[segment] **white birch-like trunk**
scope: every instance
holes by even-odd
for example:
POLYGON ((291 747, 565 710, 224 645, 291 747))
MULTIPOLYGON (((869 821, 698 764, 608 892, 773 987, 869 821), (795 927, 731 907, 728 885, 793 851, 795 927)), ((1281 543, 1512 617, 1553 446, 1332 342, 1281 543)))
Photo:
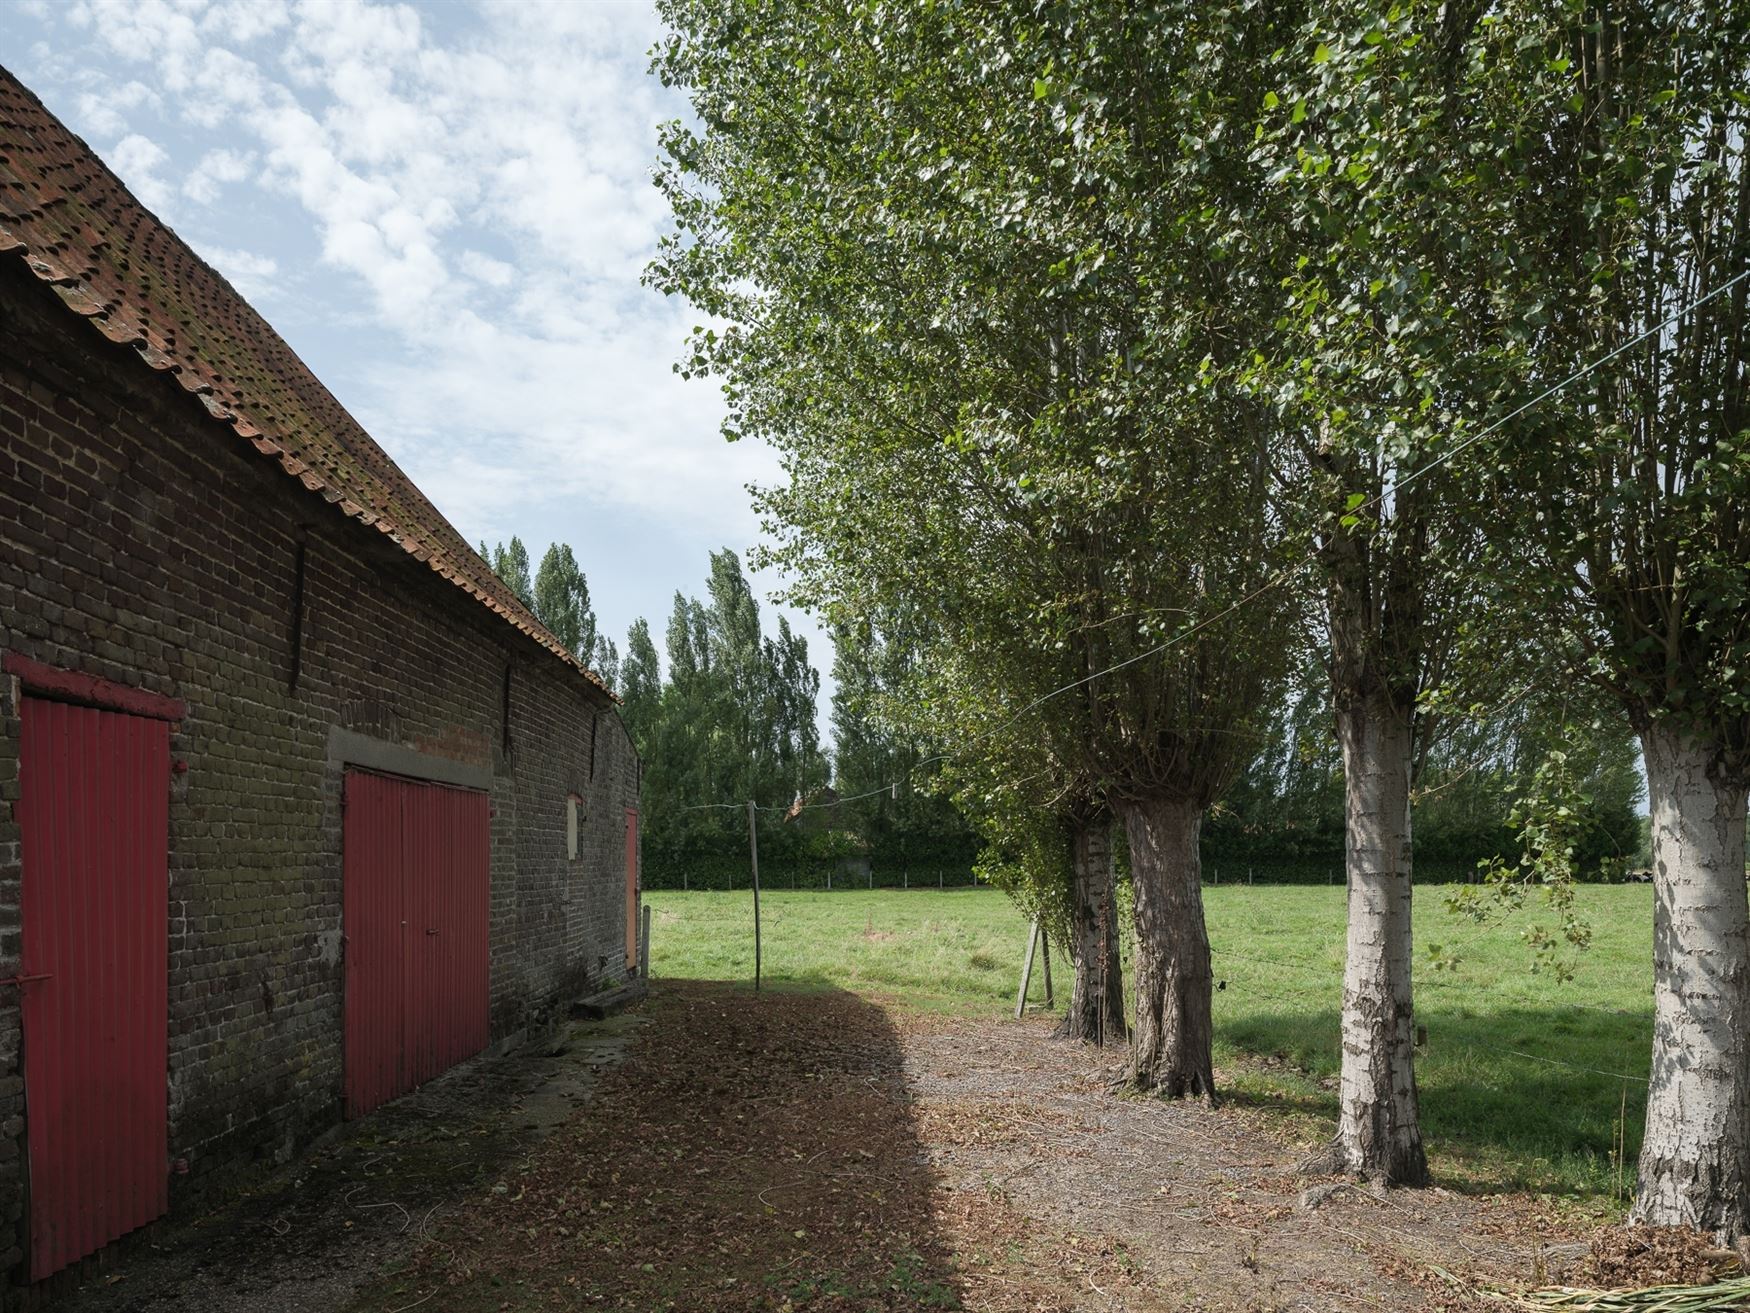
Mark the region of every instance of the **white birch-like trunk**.
POLYGON ((1074 974, 1071 1000, 1065 1018, 1058 1028, 1057 1036, 1094 1044, 1121 1043, 1127 1039, 1116 913, 1110 816, 1103 814, 1096 819, 1076 826, 1072 836, 1071 945, 1074 974))
POLYGON ((1334 1150, 1337 1168, 1388 1184, 1421 1185, 1428 1181, 1414 1070, 1415 1033, 1412 1003, 1412 910, 1410 800, 1412 725, 1383 692, 1338 701, 1337 718, 1345 763, 1346 853, 1348 905, 1347 948, 1341 1027, 1342 1043, 1339 1124, 1334 1150))
POLYGON ((1130 847, 1134 910, 1136 1015, 1126 1084, 1135 1090, 1171 1098, 1196 1097, 1214 1103, 1212 1048, 1212 981, 1210 953, 1201 898, 1199 842, 1202 812, 1194 802, 1169 799, 1146 799, 1118 804, 1130 847))
POLYGON ((1744 1232, 1750 1217, 1750 1032, 1750 911, 1746 895, 1746 788, 1740 783, 1724 783, 1710 773, 1717 746, 1655 725, 1641 733, 1649 790, 1654 868, 1654 1036, 1651 1073, 1633 1219, 1651 1224, 1698 1228, 1728 1242, 1744 1232))

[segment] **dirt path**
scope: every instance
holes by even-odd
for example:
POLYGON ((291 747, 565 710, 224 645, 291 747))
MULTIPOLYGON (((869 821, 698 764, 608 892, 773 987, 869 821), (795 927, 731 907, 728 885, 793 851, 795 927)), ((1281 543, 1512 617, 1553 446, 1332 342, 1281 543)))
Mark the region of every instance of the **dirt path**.
POLYGON ((1545 1241, 1568 1240, 1525 1200, 1472 1200, 1441 1191, 1375 1193, 1331 1178, 1303 1178, 1294 1171, 1306 1148, 1283 1145, 1244 1112, 1115 1097, 1108 1092, 1120 1064, 1049 1041, 1047 1025, 934 1028, 911 1036, 906 1046, 907 1080, 959 1253, 979 1247, 979 1211, 957 1201, 996 1199, 1024 1220, 1028 1240, 1017 1259, 988 1273, 965 1269, 968 1308, 1308 1310, 1418 1309, 1469 1306, 1435 1273, 1436 1268, 1518 1284, 1551 1264, 1545 1241))
POLYGON ((1048 1025, 919 1016, 838 991, 753 994, 725 986, 666 984, 648 1006, 652 1019, 629 1061, 605 1079, 590 1109, 530 1154, 527 1170, 497 1182, 445 1216, 409 1277, 364 1304, 379 1313, 418 1297, 427 1309, 858 1310, 958 1307, 981 1310, 1319 1310, 1466 1307, 1432 1268, 1529 1281, 1549 1229, 1525 1201, 1484 1201, 1435 1192, 1375 1196, 1347 1186, 1296 1179, 1296 1151, 1271 1139, 1248 1114, 1118 1099, 1106 1092, 1112 1070, 1089 1069, 1087 1053, 1049 1041, 1048 1025))
POLYGON ((81 1313, 182 1310, 516 1313, 537 1309, 860 1311, 962 1308, 998 1313, 1056 1310, 1388 1310, 1468 1307, 1434 1269, 1530 1281, 1559 1232, 1525 1199, 1481 1200, 1434 1192, 1384 1194, 1294 1177, 1297 1150, 1278 1142, 1258 1114, 1121 1099, 1106 1092, 1114 1067, 1048 1038, 1048 1023, 922 1016, 837 990, 752 994, 738 987, 664 982, 637 1016, 572 1031, 560 1051, 475 1064, 382 1111, 351 1136, 204 1221, 166 1234, 69 1306, 81 1313))

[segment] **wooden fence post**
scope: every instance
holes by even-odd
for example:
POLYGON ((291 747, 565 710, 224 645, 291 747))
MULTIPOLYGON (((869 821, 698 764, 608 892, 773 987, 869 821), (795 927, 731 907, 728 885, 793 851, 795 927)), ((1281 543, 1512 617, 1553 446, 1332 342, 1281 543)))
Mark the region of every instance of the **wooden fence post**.
POLYGON ((1039 935, 1039 925, 1036 919, 1030 927, 1020 986, 1017 998, 1015 1013, 1016 1020, 1022 1018, 1030 985, 1031 973, 1039 935))

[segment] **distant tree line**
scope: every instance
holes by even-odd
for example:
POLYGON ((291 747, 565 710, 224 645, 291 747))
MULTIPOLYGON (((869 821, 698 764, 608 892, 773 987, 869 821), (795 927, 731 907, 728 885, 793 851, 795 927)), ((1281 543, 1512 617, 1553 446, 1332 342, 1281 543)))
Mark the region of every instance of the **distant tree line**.
MULTIPOLYGON (((1644 794, 1633 736, 1621 722, 1602 714, 1587 700, 1573 707, 1528 694, 1490 713, 1463 717, 1429 747, 1411 795, 1416 865, 1425 881, 1478 879, 1492 860, 1515 860, 1523 848, 1522 828, 1513 821, 1516 807, 1536 790, 1539 769, 1560 749, 1575 781, 1578 819, 1572 874, 1582 881, 1617 880, 1649 863, 1640 809, 1644 794)), ((1258 750, 1212 809, 1202 833, 1202 856, 1222 880, 1252 875, 1258 882, 1342 881, 1345 835, 1344 774, 1327 684, 1316 668, 1285 690, 1262 732, 1258 750)))
POLYGON ((531 577, 527 547, 515 536, 507 545, 481 546, 482 556, 547 627, 621 696, 623 716, 643 761, 643 873, 649 887, 722 887, 747 883, 749 860, 746 801, 756 802, 762 869, 775 884, 824 882, 830 873, 877 871, 882 883, 900 883, 909 871, 962 884, 969 876, 979 843, 951 801, 919 787, 916 769, 932 749, 878 723, 872 713, 879 698, 901 682, 903 655, 872 638, 841 634, 835 651, 832 715, 837 751, 829 755, 816 725, 821 676, 809 660, 807 643, 781 615, 769 634, 737 554, 727 549, 711 554, 704 600, 675 593, 660 653, 646 618, 631 624, 624 651, 599 631, 584 573, 569 546, 555 542, 531 577))
MULTIPOLYGON (((815 723, 820 677, 783 616, 769 639, 736 553, 712 553, 706 602, 676 594, 665 634, 666 668, 644 617, 631 624, 624 652, 598 628, 585 576, 570 545, 553 543, 532 575, 526 546, 515 536, 481 554, 548 628, 616 691, 644 764, 646 878, 653 887, 724 887, 748 880, 746 814, 727 803, 753 798, 761 805, 761 851, 775 880, 819 884, 831 869, 846 882, 872 871, 877 883, 964 883, 974 871, 1007 887, 1029 863, 1007 841, 1013 817, 987 814, 961 788, 957 806, 953 755, 899 727, 912 719, 895 700, 914 696, 919 649, 866 626, 834 630, 831 753, 822 746, 815 723)), ((1635 747, 1624 727, 1602 718, 1557 720, 1542 700, 1526 698, 1496 714, 1469 719, 1431 747, 1414 796, 1417 856, 1429 878, 1472 880, 1491 859, 1511 859, 1521 844, 1511 816, 1552 746, 1562 744, 1575 759, 1584 810, 1574 864, 1579 879, 1614 879, 1644 861, 1635 747)), ((1245 765, 1214 806, 1200 837, 1203 860, 1218 874, 1267 882, 1327 882, 1343 865, 1345 828, 1342 760, 1325 680, 1314 668, 1285 686, 1245 765)))

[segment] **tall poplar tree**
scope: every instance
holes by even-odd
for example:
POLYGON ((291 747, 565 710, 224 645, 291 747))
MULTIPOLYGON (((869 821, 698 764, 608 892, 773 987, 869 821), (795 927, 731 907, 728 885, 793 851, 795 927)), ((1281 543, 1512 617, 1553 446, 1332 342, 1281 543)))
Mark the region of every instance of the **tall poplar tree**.
POLYGON ((1745 877, 1746 803, 1750 788, 1750 287, 1750 11, 1740 4, 1506 5, 1497 21, 1509 37, 1497 76, 1478 88, 1525 147, 1526 168, 1499 184, 1517 203, 1498 240, 1517 255, 1509 293, 1531 327, 1525 388, 1560 387, 1493 453, 1499 501, 1515 529, 1490 564, 1525 603, 1529 624, 1555 636, 1559 652, 1612 695, 1642 744, 1649 791, 1655 881, 1653 1062, 1633 1216, 1649 1223, 1694 1226, 1727 1238, 1750 1230, 1750 924, 1745 877))
POLYGON ((1366 4, 1328 6, 1286 39, 1268 64, 1255 129, 1259 192, 1250 232, 1250 262, 1279 278, 1285 295, 1278 331, 1260 341, 1258 383, 1281 408, 1290 453, 1310 470, 1295 510, 1313 540, 1308 582, 1324 612, 1324 654, 1344 772, 1348 909, 1338 1129, 1328 1165, 1391 1183, 1419 1185, 1428 1179, 1414 1066, 1411 797, 1443 722, 1430 698, 1450 684, 1461 628, 1488 609, 1473 568, 1486 532, 1473 473, 1451 463, 1468 421, 1491 412, 1517 337, 1501 325, 1494 293, 1507 257, 1486 241, 1489 197, 1474 184, 1514 152, 1489 119, 1490 108, 1461 92, 1471 69, 1490 57, 1491 35, 1468 6, 1412 0, 1384 11, 1366 4))
POLYGON ((574 654, 586 662, 591 662, 598 656, 597 623, 591 604, 587 581, 569 545, 555 542, 546 551, 535 574, 532 585, 532 607, 538 619, 574 654))
POLYGON ((1234 316, 1255 311, 1258 298, 1210 258, 1199 180, 1211 159, 1181 156, 1200 102, 1243 94, 1218 58, 1225 20, 1189 4, 1151 15, 1105 6, 1088 23, 1056 12, 1018 25, 956 10, 776 10, 672 1, 663 10, 675 32, 657 66, 691 93, 704 130, 670 129, 662 181, 682 231, 652 267, 653 280, 731 325, 698 335, 688 369, 720 371, 731 380, 730 436, 757 435, 780 448, 788 482, 765 499, 802 597, 862 614, 909 591, 942 616, 945 639, 976 659, 997 690, 1008 715, 1028 715, 1054 672, 1076 686, 1061 746, 1066 767, 1098 779, 1130 836, 1137 925, 1138 1015, 1130 1078, 1141 1090, 1212 1096, 1210 961, 1202 914, 1197 839, 1202 814, 1244 757, 1250 732, 1243 724, 1281 668, 1280 622, 1238 604, 1278 563, 1281 535, 1267 498, 1270 412, 1233 391, 1201 386, 1204 361, 1234 350, 1234 316))

